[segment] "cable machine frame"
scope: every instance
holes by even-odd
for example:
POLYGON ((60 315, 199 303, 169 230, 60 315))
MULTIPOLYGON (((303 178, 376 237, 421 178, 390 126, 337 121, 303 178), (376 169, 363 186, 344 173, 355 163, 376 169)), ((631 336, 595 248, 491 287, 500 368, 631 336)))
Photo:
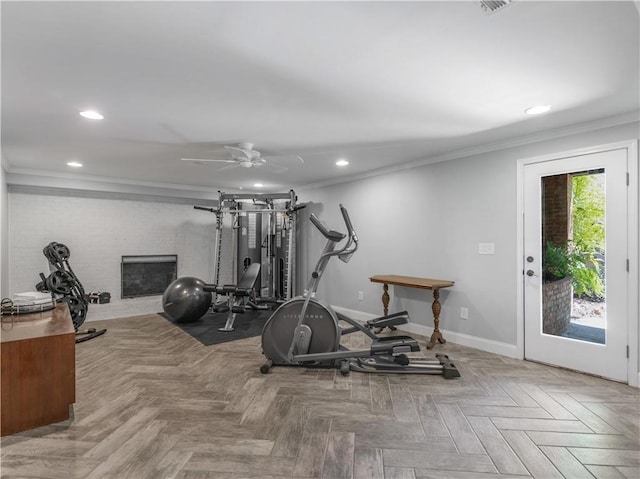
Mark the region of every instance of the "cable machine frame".
MULTIPOLYGON (((276 303, 291 299, 295 294, 295 243, 297 211, 305 206, 296 204, 297 198, 293 189, 286 193, 227 193, 219 191, 218 208, 195 206, 193 208, 209 211, 216 215, 216 231, 214 247, 214 263, 213 280, 215 284, 220 284, 220 275, 223 258, 223 232, 226 214, 231 216, 232 268, 233 282, 235 283, 249 265, 257 260, 261 263, 260 285, 257 297, 259 301, 276 303), (255 235, 253 245, 249 244, 251 234, 255 235), (261 253, 256 256, 256 249, 261 253)), ((217 294, 213 302, 218 303, 217 294)))

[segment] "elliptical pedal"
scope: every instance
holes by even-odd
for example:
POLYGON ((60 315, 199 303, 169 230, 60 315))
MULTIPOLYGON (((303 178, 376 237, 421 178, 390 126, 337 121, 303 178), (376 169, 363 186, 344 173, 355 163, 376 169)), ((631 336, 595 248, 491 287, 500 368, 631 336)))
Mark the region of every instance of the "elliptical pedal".
POLYGON ((385 327, 389 327, 393 329, 392 326, 397 325, 404 324, 408 323, 408 311, 401 311, 401 312, 389 314, 388 315, 369 320, 366 323, 368 327, 372 329, 377 328, 383 329, 385 327))

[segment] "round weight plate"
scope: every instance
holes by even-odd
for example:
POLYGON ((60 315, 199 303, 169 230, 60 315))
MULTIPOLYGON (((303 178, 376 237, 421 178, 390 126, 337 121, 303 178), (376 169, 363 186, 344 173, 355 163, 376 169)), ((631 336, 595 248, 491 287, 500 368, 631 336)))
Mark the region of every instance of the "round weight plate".
POLYGON ((47 287, 49 291, 58 294, 69 294, 73 285, 73 278, 69 274, 62 270, 57 270, 52 272, 50 276, 46 280, 47 287))
POLYGON ((87 305, 74 296, 68 296, 63 299, 68 305, 73 324, 76 330, 83 324, 86 318, 87 310, 87 305))
POLYGON ((57 261, 54 254, 54 250, 51 243, 43 248, 43 253, 47 260, 50 264, 55 264, 57 261))
POLYGON ((54 243, 53 247, 59 261, 64 261, 68 260, 70 256, 70 252, 69 248, 65 245, 60 243, 54 243))

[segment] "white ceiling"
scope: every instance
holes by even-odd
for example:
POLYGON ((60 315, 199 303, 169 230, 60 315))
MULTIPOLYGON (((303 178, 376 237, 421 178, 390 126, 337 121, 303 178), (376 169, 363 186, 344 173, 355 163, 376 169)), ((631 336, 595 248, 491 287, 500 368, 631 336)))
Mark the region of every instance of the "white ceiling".
POLYGON ((383 169, 445 158, 455 153, 585 122, 637 112, 639 105, 639 14, 635 2, 518 1, 488 16, 477 1, 406 2, 2 2, 2 156, 7 172, 108 178, 145 183, 233 189, 261 182, 270 190, 337 181, 383 169), (215 158, 223 153, 218 145, 248 140, 264 153, 303 156, 304 166, 290 157, 273 158, 272 162, 290 167, 285 173, 272 167, 219 169, 226 164, 192 164, 179 161, 180 157, 215 158), (528 118, 525 108, 538 104, 553 104, 552 113, 528 118), (90 108, 103 112, 104 121, 82 119, 77 112, 90 108), (81 171, 71 171, 65 163, 73 158, 85 164, 81 171), (342 156, 351 164, 342 170, 333 165, 342 156))

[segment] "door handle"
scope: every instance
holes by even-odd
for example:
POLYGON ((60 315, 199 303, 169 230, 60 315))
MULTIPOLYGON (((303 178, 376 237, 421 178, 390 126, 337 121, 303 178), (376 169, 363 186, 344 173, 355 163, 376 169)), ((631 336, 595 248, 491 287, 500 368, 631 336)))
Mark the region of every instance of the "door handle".
POLYGON ((526 271, 526 275, 530 277, 534 276, 538 276, 534 273, 534 271, 530 269, 526 271))

